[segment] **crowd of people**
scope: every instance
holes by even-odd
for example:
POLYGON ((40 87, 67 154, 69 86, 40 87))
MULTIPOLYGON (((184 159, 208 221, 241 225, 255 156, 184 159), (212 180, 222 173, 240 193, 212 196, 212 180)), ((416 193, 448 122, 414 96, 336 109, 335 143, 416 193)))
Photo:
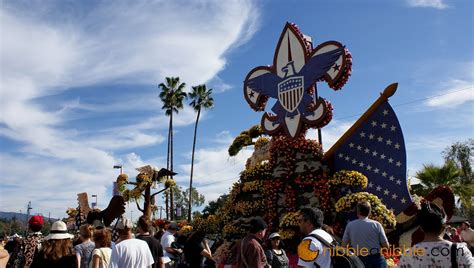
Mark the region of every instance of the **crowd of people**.
MULTIPOLYGON (((116 268, 121 267, 188 268, 216 267, 213 257, 217 243, 211 246, 205 232, 197 230, 187 235, 178 235, 179 225, 175 222, 168 223, 164 230, 155 231, 149 219, 144 216, 140 217, 135 227, 131 220, 124 217, 120 218, 114 227, 118 235, 116 240, 112 241, 112 230, 103 226, 100 222, 92 225, 86 224, 80 226, 77 236, 70 234, 65 223, 61 221, 54 222, 48 235, 44 237, 41 232, 44 222, 43 216, 32 216, 29 221, 29 234, 23 239, 16 237, 0 248, 0 267, 39 267, 116 268)), ((316 208, 304 208, 299 211, 298 224, 303 238, 297 247, 295 257, 285 251, 281 237, 277 232, 267 233, 268 225, 262 218, 256 217, 248 221, 248 234, 235 243, 232 262, 238 267, 251 268, 286 267, 338 267, 335 251, 340 247, 352 259, 354 267, 388 267, 382 252, 390 246, 382 226, 379 222, 369 219, 371 208, 369 202, 360 202, 357 206, 357 219, 348 223, 341 240, 335 236, 329 227, 323 224, 324 220, 323 212, 316 208)), ((420 216, 420 226, 424 233, 424 240, 400 255, 400 268, 428 267, 474 267, 474 261, 471 250, 474 245, 474 232, 467 221, 461 224, 461 233, 446 224, 446 215, 443 209, 432 203, 423 203, 420 216)))

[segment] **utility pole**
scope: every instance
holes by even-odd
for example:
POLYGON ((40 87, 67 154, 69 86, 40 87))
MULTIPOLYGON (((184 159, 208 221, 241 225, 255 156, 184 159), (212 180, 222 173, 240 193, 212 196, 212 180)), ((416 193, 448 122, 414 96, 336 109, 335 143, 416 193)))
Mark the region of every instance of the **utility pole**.
POLYGON ((31 201, 29 201, 27 208, 26 224, 25 232, 25 236, 27 235, 28 231, 28 222, 30 214, 30 212, 32 209, 31 205, 31 201))

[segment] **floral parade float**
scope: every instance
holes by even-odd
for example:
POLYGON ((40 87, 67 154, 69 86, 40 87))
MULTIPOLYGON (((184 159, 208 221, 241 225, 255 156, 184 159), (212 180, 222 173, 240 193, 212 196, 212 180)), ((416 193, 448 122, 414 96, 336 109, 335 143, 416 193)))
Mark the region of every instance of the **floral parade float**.
MULTIPOLYGON (((406 168, 406 154, 403 136, 397 117, 387 100, 396 92, 397 84, 389 85, 374 103, 328 151, 324 152, 320 142, 305 137, 309 128, 322 128, 332 120, 332 107, 330 102, 317 96, 316 82, 325 82, 334 90, 341 90, 351 75, 352 57, 346 47, 335 41, 325 42, 313 48, 310 38, 302 34, 295 24, 286 23, 277 45, 272 66, 260 66, 251 70, 245 79, 243 89, 245 99, 253 110, 264 112, 259 126, 255 126, 241 133, 229 148, 230 156, 236 155, 243 146, 254 145, 254 151, 240 175, 240 179, 234 183, 222 208, 212 217, 217 217, 226 241, 215 254, 219 263, 232 263, 232 242, 246 234, 245 223, 254 216, 262 216, 268 224, 271 231, 278 231, 290 252, 295 249, 301 238, 298 226, 298 210, 304 207, 318 207, 325 213, 325 223, 332 228, 337 236, 342 236, 347 221, 355 218, 354 208, 358 201, 367 200, 372 204, 371 218, 380 222, 384 227, 391 243, 408 247, 423 238, 416 221, 419 205, 410 194, 407 183, 406 168), (265 110, 269 98, 277 100, 270 112, 265 110)), ((449 217, 453 214, 454 196, 448 187, 441 187, 425 198, 430 201, 436 201, 446 209, 449 217)))

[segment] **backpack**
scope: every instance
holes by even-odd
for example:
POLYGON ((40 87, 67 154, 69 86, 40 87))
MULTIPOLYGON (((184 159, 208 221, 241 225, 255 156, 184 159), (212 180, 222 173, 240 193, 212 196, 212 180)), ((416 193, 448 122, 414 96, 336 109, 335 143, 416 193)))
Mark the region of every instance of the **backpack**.
POLYGON ((365 267, 359 257, 352 253, 348 251, 348 249, 338 246, 337 242, 331 243, 328 242, 317 234, 311 234, 306 237, 313 237, 319 241, 325 246, 332 249, 331 260, 332 266, 335 268, 363 268, 365 267))

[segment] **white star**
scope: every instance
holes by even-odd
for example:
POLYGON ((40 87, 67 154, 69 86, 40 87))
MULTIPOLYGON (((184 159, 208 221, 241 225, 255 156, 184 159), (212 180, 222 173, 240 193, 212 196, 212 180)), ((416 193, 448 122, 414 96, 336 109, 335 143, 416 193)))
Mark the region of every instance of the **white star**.
POLYGON ((350 148, 353 148, 354 147, 354 143, 351 142, 349 145, 350 148))
POLYGON ((387 175, 388 174, 384 171, 382 174, 383 177, 386 177, 387 175))
POLYGON ((377 191, 380 191, 381 189, 380 185, 379 187, 378 185, 376 188, 377 191))
POLYGON ((357 162, 356 158, 355 160, 354 158, 352 161, 352 164, 356 164, 357 162))
POLYGON ((396 182, 398 185, 401 185, 401 180, 398 179, 396 182))
POLYGON ((398 196, 394 193, 392 196, 392 199, 397 199, 398 196))
POLYGON ((383 113, 384 116, 388 115, 388 110, 384 110, 383 113))
POLYGON ((339 156, 339 158, 343 158, 345 156, 341 153, 337 156, 339 156))
POLYGON ((370 150, 367 148, 366 147, 364 151, 366 154, 370 153, 370 150))
POLYGON ((375 170, 374 168, 374 173, 378 174, 379 173, 379 169, 377 167, 375 170))
POLYGON ((382 160, 383 160, 387 157, 383 154, 380 156, 382 160))
POLYGON ((357 150, 361 151, 362 149, 362 148, 359 144, 357 147, 357 150))
POLYGON ((389 195, 390 192, 387 188, 384 192, 384 195, 389 195))
POLYGON ((368 188, 372 188, 373 187, 373 183, 371 181, 368 185, 368 188))
POLYGON ((393 176, 391 176, 389 177, 390 181, 392 181, 396 178, 393 176))
POLYGON ((350 159, 350 157, 346 156, 345 159, 347 161, 351 160, 350 159))
POLYGON ((384 129, 387 127, 387 124, 383 123, 382 125, 381 123, 381 128, 384 129))
POLYGON ((384 139, 380 136, 377 138, 378 142, 382 142, 383 140, 384 139))
POLYGON ((372 154, 373 156, 377 156, 378 154, 378 152, 377 151, 373 151, 372 154))
POLYGON ((392 142, 389 138, 386 142, 387 145, 391 145, 392 143, 392 142))
POLYGON ((406 203, 406 199, 404 198, 402 198, 401 201, 402 204, 405 204, 406 203))
POLYGON ((397 167, 400 167, 401 166, 401 162, 399 161, 397 161, 396 164, 397 167))
POLYGON ((393 163, 394 160, 391 158, 389 158, 388 161, 389 163, 393 163))
POLYGON ((367 167, 367 171, 368 169, 369 171, 373 168, 369 165, 367 165, 366 169, 367 167))
POLYGON ((365 165, 362 161, 360 163, 359 161, 359 166, 362 167, 365 165))
POLYGON ((362 138, 366 136, 366 133, 365 132, 361 132, 360 134, 360 138, 361 136, 362 138))
POLYGON ((395 131, 396 129, 396 128, 393 124, 390 129, 392 130, 390 131, 395 131))
POLYGON ((369 138, 371 141, 374 137, 375 136, 371 133, 369 136, 369 138))
POLYGON ((372 128, 373 127, 377 126, 377 122, 376 121, 372 121, 371 126, 372 124, 372 128))
POLYGON ((394 145, 396 149, 400 149, 400 145, 397 143, 394 145))

